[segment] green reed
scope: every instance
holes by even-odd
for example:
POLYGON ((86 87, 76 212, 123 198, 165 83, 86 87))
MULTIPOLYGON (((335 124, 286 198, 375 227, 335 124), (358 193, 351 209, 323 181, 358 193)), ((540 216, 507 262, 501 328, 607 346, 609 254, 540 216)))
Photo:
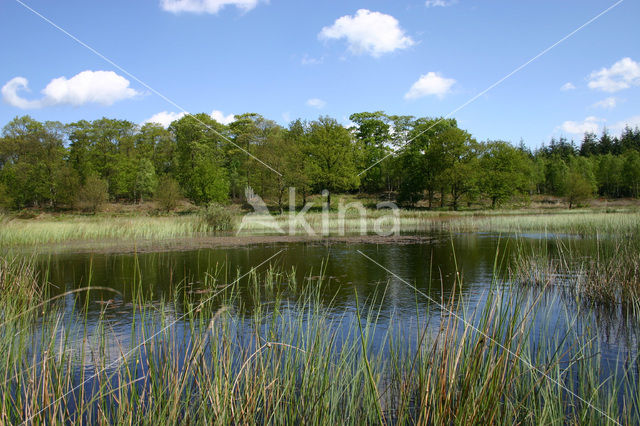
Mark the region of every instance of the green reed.
MULTIPOLYGON (((355 311, 340 310, 333 302, 322 269, 301 282, 294 272, 270 265, 244 276, 213 266, 198 291, 186 291, 190 284, 183 281, 168 299, 156 303, 146 299, 142 291, 136 292, 128 309, 134 321, 123 329, 110 319, 111 307, 105 304, 98 319, 89 319, 88 300, 74 293, 75 305, 70 307, 48 297, 29 262, 0 262, 1 288, 24 288, 19 292, 3 294, 0 305, 5 324, 0 330, 0 424, 47 424, 73 422, 104 424, 237 424, 258 423, 281 424, 514 424, 564 423, 579 424, 638 423, 638 371, 631 368, 609 377, 599 377, 601 359, 597 342, 575 330, 569 330, 570 338, 559 338, 549 329, 536 345, 531 338, 534 316, 540 313, 538 301, 526 298, 521 292, 505 290, 497 277, 484 305, 467 308, 460 294, 454 292, 439 311, 425 311, 416 302, 415 333, 393 318, 388 326, 381 323, 380 314, 370 300, 359 301, 355 311), (23 313, 30 302, 44 300, 44 308, 23 313)), ((382 282, 377 290, 384 300, 387 288, 382 282)))

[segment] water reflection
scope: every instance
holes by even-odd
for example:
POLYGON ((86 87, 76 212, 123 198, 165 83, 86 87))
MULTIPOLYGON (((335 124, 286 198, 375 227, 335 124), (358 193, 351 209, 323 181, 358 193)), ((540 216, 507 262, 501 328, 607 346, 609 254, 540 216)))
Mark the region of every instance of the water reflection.
MULTIPOLYGON (((220 288, 281 250, 285 250, 271 262, 279 271, 295 271, 297 286, 318 286, 318 276, 323 275, 325 283, 318 301, 335 320, 336 327, 348 327, 355 320, 356 294, 365 312, 375 311, 378 322, 376 332, 383 336, 387 328, 396 327, 407 335, 419 331, 421 325, 428 317, 442 313, 439 305, 420 296, 405 280, 436 301, 449 301, 456 282, 462 285, 454 291, 468 309, 481 307, 491 289, 496 290, 494 276, 504 276, 512 248, 517 244, 554 251, 555 241, 538 236, 515 238, 483 233, 454 234, 433 234, 429 241, 415 244, 315 243, 289 243, 157 253, 129 254, 57 254, 41 258, 40 267, 52 284, 51 293, 56 294, 89 285, 110 287, 120 292, 121 296, 100 290, 69 296, 64 300, 64 309, 70 322, 76 313, 86 311, 90 335, 99 341, 98 336, 105 331, 114 341, 106 344, 111 357, 117 356, 120 348, 128 348, 137 337, 130 327, 135 320, 137 300, 145 300, 147 314, 162 305, 172 318, 179 319, 188 308, 186 304, 206 300, 220 288), (404 279, 399 279, 362 256, 360 251, 404 279), (107 328, 95 328, 100 319, 107 319, 107 328)), ((627 323, 623 312, 586 311, 572 296, 557 290, 549 290, 539 301, 544 306, 535 319, 534 338, 538 339, 550 331, 557 339, 569 327, 581 327, 585 330, 596 330, 604 357, 612 361, 635 353, 637 345, 635 329, 627 323)), ((296 293, 284 277, 275 278, 275 289, 262 291, 258 299, 248 288, 240 286, 241 305, 235 307, 234 314, 240 318, 251 318, 256 309, 268 314, 277 292, 287 307, 295 310, 296 293)), ((531 289, 528 298, 534 301, 539 297, 540 289, 531 289)), ((594 242, 584 239, 573 243, 588 247, 594 242)))

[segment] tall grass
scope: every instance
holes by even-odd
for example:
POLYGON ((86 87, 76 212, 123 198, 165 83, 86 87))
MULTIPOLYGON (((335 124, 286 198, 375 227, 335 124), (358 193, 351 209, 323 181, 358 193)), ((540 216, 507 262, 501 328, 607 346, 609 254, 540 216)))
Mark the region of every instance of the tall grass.
MULTIPOLYGON (((40 219, 8 219, 0 221, 0 247, 12 247, 61 244, 79 241, 98 242, 102 244, 143 241, 159 241, 215 235, 215 231, 239 229, 239 236, 278 235, 282 233, 271 226, 275 223, 286 234, 306 235, 308 230, 302 221, 294 223, 288 213, 268 217, 269 221, 257 219, 243 222, 243 214, 224 211, 219 215, 224 221, 211 223, 199 215, 157 217, 137 216, 130 217, 110 216, 68 216, 40 219)), ((399 231, 403 233, 438 231, 458 232, 563 233, 586 235, 604 234, 631 235, 640 235, 640 213, 629 211, 611 213, 586 211, 533 212, 528 211, 449 212, 413 211, 402 210, 398 214, 399 231)), ((366 210, 365 221, 361 220, 360 212, 352 208, 342 216, 333 210, 325 219, 321 212, 309 212, 303 217, 315 235, 322 235, 326 230, 331 235, 368 233, 375 234, 377 229, 387 233, 393 229, 395 219, 388 209, 366 210)))
MULTIPOLYGON (((552 331, 536 344, 532 338, 533 320, 539 305, 517 292, 504 292, 495 286, 484 304, 476 309, 462 309, 464 301, 454 293, 441 315, 416 310, 416 332, 407 332, 405 325, 392 321, 389 327, 382 326, 379 312, 365 299, 355 311, 345 311, 328 301, 326 281, 320 274, 298 283, 295 272, 270 267, 264 272, 253 271, 240 283, 211 271, 199 292, 176 291, 170 299, 153 304, 139 292, 133 298, 129 348, 118 342, 107 304, 99 319, 90 319, 85 300, 77 297, 71 318, 65 315, 70 308, 53 301, 37 316, 6 316, 8 326, 0 329, 0 424, 47 424, 73 422, 104 424, 238 424, 255 423, 290 424, 490 424, 494 423, 545 424, 571 423, 577 424, 638 423, 638 376, 617 373, 602 378, 598 344, 575 331, 571 338, 558 338, 552 331), (447 310, 456 311, 463 319, 447 314, 447 310)), ((8 261, 1 288, 11 288, 21 279, 39 285, 29 268, 8 261)), ((11 305, 9 298, 0 299, 0 311, 11 305)))
POLYGON ((206 225, 196 216, 156 217, 136 217, 78 216, 55 219, 31 220, 13 219, 0 225, 0 246, 12 246, 50 244, 77 241, 93 241, 110 242, 141 240, 161 240, 175 238, 196 236, 207 231, 206 225))
POLYGON ((539 240, 537 244, 515 244, 514 259, 510 272, 512 278, 515 282, 530 286, 558 286, 570 291, 576 296, 592 304, 627 305, 636 303, 640 297, 640 240, 635 236, 629 237, 619 236, 615 238, 592 238, 585 244, 581 239, 566 239, 552 238, 539 240))

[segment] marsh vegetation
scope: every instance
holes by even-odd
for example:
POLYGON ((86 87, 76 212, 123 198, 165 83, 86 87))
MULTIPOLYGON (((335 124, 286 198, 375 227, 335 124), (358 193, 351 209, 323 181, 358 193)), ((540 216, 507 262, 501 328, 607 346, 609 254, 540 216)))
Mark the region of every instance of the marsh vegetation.
MULTIPOLYGON (((0 341, 5 359, 0 368, 2 380, 2 421, 7 423, 84 421, 101 424, 120 423, 189 422, 193 424, 321 422, 393 424, 416 423, 450 424, 499 422, 532 424, 547 423, 635 423, 638 419, 637 367, 634 362, 607 365, 606 372, 598 343, 571 327, 561 337, 545 327, 534 340, 535 318, 542 314, 540 299, 517 291, 504 291, 499 279, 494 279, 483 305, 467 306, 458 291, 464 283, 452 282, 450 294, 439 301, 444 305, 436 311, 413 310, 413 327, 407 329, 402 316, 388 316, 375 300, 384 301, 391 289, 381 281, 367 297, 356 293, 354 310, 342 311, 322 270, 300 282, 296 273, 268 264, 261 269, 225 276, 225 268, 209 269, 197 291, 174 291, 159 300, 150 300, 134 275, 129 303, 118 305, 119 295, 101 288, 74 293, 70 307, 56 299, 28 311, 13 308, 25 302, 23 298, 41 284, 29 262, 3 262, 2 271, 3 286, 25 288, 19 293, 11 293, 2 298, 2 334, 0 341), (112 316, 114 310, 127 311, 135 321, 122 325, 112 316), (87 306, 106 299, 98 311, 87 306)), ((576 322, 575 314, 567 314, 566 323, 576 322)), ((180 282, 175 288, 187 288, 188 282, 180 282)))

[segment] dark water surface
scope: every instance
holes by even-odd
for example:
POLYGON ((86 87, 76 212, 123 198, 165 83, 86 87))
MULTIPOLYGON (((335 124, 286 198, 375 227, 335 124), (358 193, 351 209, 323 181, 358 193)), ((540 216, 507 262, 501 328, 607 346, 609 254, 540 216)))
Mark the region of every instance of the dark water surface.
MULTIPOLYGON (((88 285, 109 287, 119 291, 121 295, 103 291, 92 291, 87 297, 82 293, 67 296, 64 302, 69 318, 86 310, 89 330, 102 317, 109 321, 108 335, 117 339, 118 345, 125 348, 135 346, 131 331, 135 310, 131 309, 137 291, 141 292, 145 301, 167 307, 179 328, 186 308, 178 302, 166 304, 161 302, 181 300, 176 294, 186 293, 204 300, 212 293, 202 290, 203 284, 213 276, 223 285, 279 252, 269 263, 284 271, 295 270, 298 282, 314 286, 316 276, 322 274, 327 282, 320 300, 337 319, 336 324, 347 325, 355 319, 357 293, 360 305, 377 312, 378 330, 381 337, 392 322, 408 335, 417 330, 420 319, 443 313, 438 301, 448 301, 453 291, 456 273, 461 277, 462 287, 456 289, 456 298, 468 309, 481 308, 490 291, 521 291, 520 287, 496 278, 504 278, 515 246, 553 251, 559 239, 572 240, 571 244, 589 251, 595 241, 567 236, 548 236, 533 234, 514 238, 482 233, 466 233, 452 235, 434 234, 430 241, 415 244, 309 243, 268 244, 226 248, 199 249, 191 251, 133 254, 71 253, 41 256, 40 266, 52 284, 51 295, 59 294, 88 285), (363 254, 381 265, 376 265, 363 254)), ((631 326, 615 307, 604 312, 587 309, 565 291, 553 290, 543 296, 535 319, 534 338, 561 339, 570 325, 579 332, 597 338, 603 358, 612 362, 628 359, 636 353, 636 327, 631 326)), ((236 315, 250 316, 257 302, 267 307, 271 301, 266 293, 259 301, 246 299, 236 315)), ((529 298, 539 297, 540 289, 530 289, 529 298)), ((440 321, 432 321, 435 329, 440 321)))

